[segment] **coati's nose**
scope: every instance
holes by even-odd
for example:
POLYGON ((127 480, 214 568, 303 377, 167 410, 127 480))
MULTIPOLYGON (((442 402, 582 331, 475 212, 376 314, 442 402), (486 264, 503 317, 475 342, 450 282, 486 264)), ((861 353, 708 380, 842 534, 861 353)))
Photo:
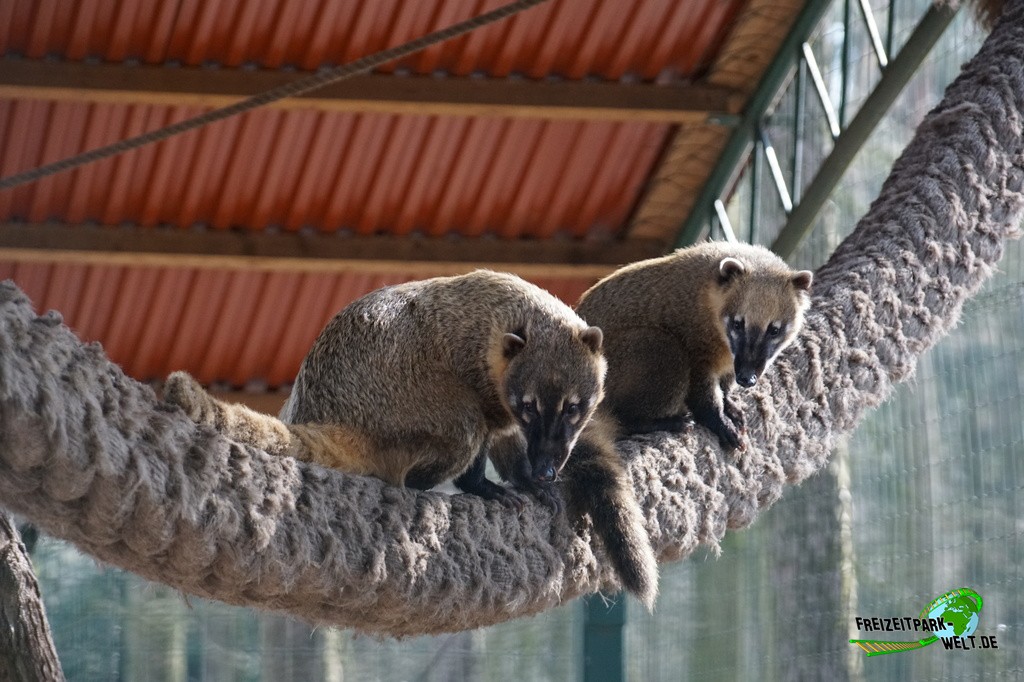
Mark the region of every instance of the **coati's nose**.
POLYGON ((548 465, 545 467, 535 470, 534 477, 537 482, 551 482, 555 480, 556 474, 555 469, 553 465, 548 465))
POLYGON ((744 387, 752 387, 757 382, 757 375, 751 371, 747 373, 741 373, 737 374, 736 379, 737 383, 744 387))

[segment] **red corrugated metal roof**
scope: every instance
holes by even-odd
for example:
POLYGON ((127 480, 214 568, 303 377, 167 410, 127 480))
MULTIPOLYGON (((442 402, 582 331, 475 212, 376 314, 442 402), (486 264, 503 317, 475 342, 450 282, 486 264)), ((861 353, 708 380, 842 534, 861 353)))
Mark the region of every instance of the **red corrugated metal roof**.
MULTIPOLYGON (((353 231, 359 234, 492 236, 508 240, 623 236, 631 215, 674 130, 669 124, 341 113, 294 109, 263 109, 11 191, 0 191, 0 222, 100 223, 138 230, 148 228, 353 231)), ((41 309, 56 308, 84 339, 101 341, 113 358, 139 379, 161 378, 175 369, 188 369, 205 381, 288 383, 325 320, 350 301, 371 289, 412 278, 411 271, 339 274, 0 262, 0 277, 13 276, 41 309)), ((7 0, 0 2, 0 52, 32 59, 134 61, 157 65, 313 69, 358 58, 497 7, 507 0, 352 0, 139 0, 133 3, 104 0, 7 0)), ((699 78, 708 68, 745 0, 597 2, 554 0, 513 18, 431 48, 381 72, 501 78, 687 81, 699 78)), ((194 116, 202 110, 187 107, 0 99, 0 176, 5 176, 194 116)), ((565 278, 537 282, 572 303, 593 280, 565 278)))
MULTIPOLYGON (((329 113, 265 109, 238 117, 11 191, 0 192, 0 220, 119 224, 264 228, 278 226, 292 231, 308 225, 326 231, 348 229, 360 234, 425 232, 433 237, 448 234, 547 237, 559 232, 578 237, 595 232, 612 235, 622 229, 670 129, 660 124, 329 113)), ((21 100, 0 102, 0 172, 5 176, 198 113, 184 108, 21 100)))
MULTIPOLYGON (((420 274, 355 272, 342 274, 234 271, 182 268, 91 266, 64 264, 32 264, 0 262, 0 280, 12 277, 33 301, 38 311, 54 309, 62 313, 66 323, 84 340, 101 342, 109 356, 133 376, 143 380, 160 379, 177 369, 188 369, 204 382, 224 382, 240 387, 253 380, 274 387, 291 382, 312 342, 331 316, 357 297, 383 286, 421 278, 420 274)), ((593 280, 564 278, 536 278, 534 282, 573 304, 593 280)))
MULTIPOLYGON (((92 57, 114 62, 134 59, 153 64, 179 62, 188 66, 215 63, 232 67, 250 63, 266 68, 294 67, 311 70, 329 63, 343 63, 503 5, 507 0, 452 0, 345 2, 334 0, 147 0, 117 3, 106 0, 80 0, 69 6, 59 0, 7 0, 0 4, 0 50, 37 58, 53 55, 75 60, 92 57)), ((392 67, 422 74, 440 71, 458 75, 481 73, 497 78, 519 73, 535 79, 554 75, 575 79, 593 76, 614 80, 628 76, 650 79, 661 77, 692 78, 710 65, 709 45, 720 42, 743 0, 645 0, 631 3, 554 0, 505 21, 425 51, 392 67)))

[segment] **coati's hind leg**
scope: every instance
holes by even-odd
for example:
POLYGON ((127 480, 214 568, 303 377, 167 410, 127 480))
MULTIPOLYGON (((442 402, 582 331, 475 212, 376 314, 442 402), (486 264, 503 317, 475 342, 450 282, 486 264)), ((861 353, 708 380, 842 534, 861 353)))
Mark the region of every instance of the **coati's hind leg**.
POLYGON ((477 455, 468 469, 453 481, 456 486, 465 492, 475 494, 485 499, 496 500, 514 506, 521 512, 525 507, 524 501, 519 494, 486 478, 487 447, 483 447, 477 455))
POLYGON ((641 327, 609 331, 606 335, 606 355, 614 368, 609 372, 606 384, 604 405, 610 409, 624 434, 638 434, 659 431, 679 432, 685 430, 687 424, 683 398, 686 388, 686 372, 680 359, 684 351, 677 338, 666 331, 655 327, 641 327))
POLYGON ((182 408, 188 417, 196 423, 211 426, 230 439, 259 448, 272 454, 285 454, 292 440, 287 425, 272 416, 262 414, 243 405, 225 403, 213 397, 188 373, 179 371, 171 374, 164 383, 164 400, 182 408))

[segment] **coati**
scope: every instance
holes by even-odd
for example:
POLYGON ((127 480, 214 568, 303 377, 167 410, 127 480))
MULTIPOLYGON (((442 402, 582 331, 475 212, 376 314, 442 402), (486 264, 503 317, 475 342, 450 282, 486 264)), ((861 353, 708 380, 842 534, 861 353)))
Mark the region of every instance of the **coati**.
POLYGON ((484 477, 489 441, 519 428, 527 437, 531 481, 537 488, 552 483, 602 395, 604 370, 601 329, 587 326, 567 305, 543 290, 513 275, 481 270, 460 276, 435 278, 382 288, 349 304, 327 324, 304 359, 280 417, 287 425, 241 406, 215 401, 186 373, 171 374, 165 386, 165 400, 182 406, 195 421, 210 423, 230 437, 274 453, 287 454, 357 474, 376 476, 390 483, 425 490, 452 478, 460 489, 491 499, 507 499, 515 494, 484 477), (556 411, 537 417, 538 399, 555 400, 556 411))
MULTIPOLYGON (((568 505, 570 518, 581 520, 585 514, 589 514, 595 533, 601 540, 624 587, 638 597, 648 608, 652 608, 657 592, 657 562, 646 531, 639 505, 634 496, 624 462, 615 447, 615 423, 599 404, 590 421, 584 426, 561 478, 568 505)), ((495 441, 490 456, 500 476, 520 488, 533 489, 529 467, 521 453, 526 446, 521 434, 511 434, 495 441)), ((547 500, 551 506, 558 506, 557 498, 547 500)))
POLYGON ((743 387, 752 387, 778 353, 794 339, 802 324, 812 281, 811 271, 793 271, 777 256, 761 246, 708 241, 664 256, 627 265, 598 282, 582 296, 576 311, 589 323, 602 327, 605 337, 605 355, 609 364, 604 403, 625 433, 641 433, 659 430, 680 431, 686 426, 686 414, 715 433, 724 449, 740 448, 745 418, 728 395, 734 381, 743 387))
POLYGON ((656 593, 657 567, 625 470, 610 438, 595 447, 595 436, 588 436, 582 458, 568 458, 601 399, 606 364, 602 354, 603 334, 598 327, 588 327, 569 307, 545 291, 512 275, 480 270, 467 275, 414 282, 377 290, 348 305, 326 326, 303 361, 280 420, 212 398, 188 373, 176 372, 165 382, 164 399, 182 407, 194 421, 211 425, 234 440, 353 473, 376 476, 392 484, 427 489, 449 479, 466 492, 522 506, 518 494, 485 478, 486 459, 492 448, 501 455, 493 458, 505 479, 556 507, 555 478, 567 460, 572 463, 568 497, 572 511, 590 512, 624 584, 650 606, 656 593))

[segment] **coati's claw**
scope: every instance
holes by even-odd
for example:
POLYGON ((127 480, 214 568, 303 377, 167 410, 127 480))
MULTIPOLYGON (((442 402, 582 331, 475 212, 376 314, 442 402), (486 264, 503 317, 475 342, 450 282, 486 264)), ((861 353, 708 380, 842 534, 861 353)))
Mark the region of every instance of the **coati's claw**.
POLYGON ((740 433, 745 433, 745 418, 742 412, 737 405, 730 400, 726 399, 723 403, 723 410, 724 414, 733 424, 740 433))
POLYGON ((740 449, 742 444, 740 432, 736 429, 732 427, 727 423, 723 422, 720 428, 716 430, 716 435, 718 436, 720 443, 724 450, 729 451, 740 449))
POLYGON ((507 494, 500 498, 499 501, 504 505, 513 507, 518 514, 522 514, 526 508, 526 501, 523 496, 513 491, 507 491, 507 494))
POLYGON ((557 491, 556 486, 553 482, 549 483, 540 483, 527 479, 524 481, 520 481, 517 485, 518 490, 527 495, 534 497, 539 502, 551 510, 554 515, 560 513, 563 507, 561 498, 557 491))

